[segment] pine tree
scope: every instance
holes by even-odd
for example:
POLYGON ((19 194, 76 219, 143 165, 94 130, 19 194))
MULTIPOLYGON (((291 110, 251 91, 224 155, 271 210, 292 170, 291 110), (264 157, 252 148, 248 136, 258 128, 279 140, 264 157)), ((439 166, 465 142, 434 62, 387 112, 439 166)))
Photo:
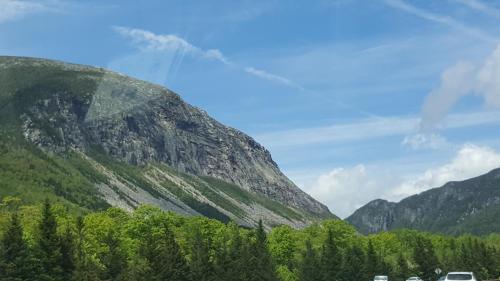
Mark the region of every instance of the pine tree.
POLYGON ((362 248, 356 244, 349 249, 343 260, 342 273, 340 280, 346 281, 355 280, 370 280, 367 277, 365 265, 365 254, 362 248))
POLYGON ((321 275, 319 271, 319 263, 318 258, 316 252, 312 246, 311 241, 307 240, 305 244, 306 248, 302 255, 302 259, 299 268, 298 276, 300 281, 321 281, 321 275))
POLYGON ((366 273, 369 278, 369 279, 373 279, 374 276, 381 274, 380 269, 380 264, 379 257, 375 249, 371 240, 369 240, 368 244, 368 248, 367 250, 365 266, 366 270, 366 273))
POLYGON ((64 234, 61 238, 61 242, 62 268, 63 272, 64 280, 70 280, 73 278, 73 274, 75 269, 75 252, 74 237, 69 225, 68 225, 64 234))
POLYGON ((41 272, 39 276, 39 280, 48 281, 64 281, 64 276, 62 266, 61 242, 57 232, 57 222, 52 210, 50 202, 46 200, 43 207, 42 214, 42 219, 39 225, 39 235, 37 243, 37 257, 40 261, 41 267, 41 272))
POLYGON ((127 263, 126 257, 121 247, 121 242, 116 232, 112 230, 107 233, 105 237, 104 242, 108 249, 101 259, 101 262, 105 265, 105 270, 103 274, 103 280, 119 280, 122 276, 126 269, 127 263))
POLYGON ((472 268, 474 262, 473 261, 472 255, 465 243, 461 243, 458 258, 457 264, 460 269, 460 270, 464 271, 469 269, 472 268))
POLYGON ((338 280, 340 272, 342 265, 342 256, 337 246, 334 241, 333 237, 333 233, 331 229, 328 229, 327 236, 326 240, 322 248, 321 261, 320 265, 321 269, 322 281, 328 281, 332 280, 333 281, 338 280))
POLYGON ((158 237, 150 233, 146 239, 146 242, 143 251, 144 256, 150 269, 151 278, 148 280, 155 281, 171 280, 180 281, 185 281, 190 280, 190 274, 188 265, 179 246, 176 241, 172 232, 166 224, 162 229, 162 233, 158 237))
POLYGON ((404 256, 402 252, 400 252, 397 259, 397 272, 396 276, 397 280, 401 280, 402 281, 407 280, 405 279, 409 277, 409 271, 408 262, 406 258, 404 256))
POLYGON ((251 274, 251 280, 264 281, 270 281, 277 280, 276 270, 270 253, 267 246, 267 236, 263 226, 262 220, 259 220, 257 229, 255 231, 255 242, 250 252, 253 256, 253 260, 255 261, 255 265, 253 269, 252 267, 253 274, 251 274))
POLYGON ((429 281, 435 279, 436 275, 434 270, 439 267, 439 263, 436 255, 434 249, 430 240, 421 236, 417 238, 416 242, 416 246, 414 249, 414 259, 421 278, 425 281, 429 281))
POLYGON ((226 239, 231 241, 228 246, 224 245, 220 245, 217 249, 216 254, 216 262, 215 267, 218 280, 233 281, 245 281, 249 280, 248 269, 253 262, 251 256, 250 258, 248 243, 245 241, 240 233, 239 228, 235 223, 229 223, 230 235, 226 239))
POLYGON ((192 242, 191 253, 190 267, 191 275, 191 280, 204 281, 210 281, 215 280, 214 271, 214 267, 210 258, 210 243, 209 239, 205 239, 202 234, 198 227, 195 231, 194 238, 192 242))
POLYGON ((215 276, 217 276, 218 280, 229 280, 228 276, 228 272, 229 266, 231 262, 229 258, 228 250, 225 243, 220 243, 219 245, 215 247, 214 262, 214 266, 215 276))
POLYGON ((12 214, 10 223, 1 241, 1 247, 0 258, 1 262, 0 269, 0 276, 2 281, 24 280, 23 281, 35 280, 36 276, 32 257, 28 246, 23 237, 23 229, 18 217, 17 213, 12 214))
POLYGON ((84 249, 85 238, 84 229, 84 222, 81 216, 77 218, 76 224, 75 243, 75 269, 73 275, 72 281, 99 281, 99 271, 97 267, 86 255, 84 249))

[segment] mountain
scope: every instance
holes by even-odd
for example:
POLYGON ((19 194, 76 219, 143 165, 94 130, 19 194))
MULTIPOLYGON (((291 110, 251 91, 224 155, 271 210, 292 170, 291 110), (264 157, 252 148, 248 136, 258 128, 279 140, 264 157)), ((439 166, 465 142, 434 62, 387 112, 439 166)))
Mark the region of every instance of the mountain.
POLYGON ((397 203, 390 202, 383 200, 375 200, 362 207, 349 216, 346 220, 357 228, 360 232, 365 234, 401 228, 409 228, 433 232, 439 232, 447 234, 456 235, 467 233, 482 235, 494 232, 500 232, 500 169, 496 169, 488 173, 475 178, 456 182, 449 182, 441 187, 432 189, 404 199, 397 203))
POLYGON ((232 219, 243 225, 252 225, 261 218, 267 226, 285 224, 300 227, 321 219, 334 217, 327 208, 302 191, 281 172, 268 151, 252 138, 237 130, 223 125, 212 118, 205 112, 184 102, 180 96, 165 88, 103 69, 42 59, 14 57, 0 57, 0 158, 0 196, 15 195, 26 201, 35 201, 44 196, 52 196, 73 206, 90 209, 103 208, 110 205, 130 210, 144 203, 157 205, 163 209, 189 215, 204 215, 225 221, 232 219))

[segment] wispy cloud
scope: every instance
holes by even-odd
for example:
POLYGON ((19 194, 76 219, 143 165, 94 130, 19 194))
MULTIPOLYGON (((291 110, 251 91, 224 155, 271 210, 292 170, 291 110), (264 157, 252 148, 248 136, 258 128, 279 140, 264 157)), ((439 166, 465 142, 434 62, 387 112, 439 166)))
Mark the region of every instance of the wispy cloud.
POLYGON ((295 83, 288 79, 281 76, 270 73, 263 70, 256 69, 252 67, 246 67, 244 70, 248 73, 261 78, 278 83, 286 85, 290 87, 296 88, 300 90, 305 90, 303 87, 295 83))
POLYGON ((495 8, 491 7, 483 2, 478 0, 454 0, 457 2, 465 5, 473 9, 491 16, 493 17, 500 18, 500 10, 495 8))
POLYGON ((300 90, 304 90, 304 88, 289 79, 273 73, 250 66, 242 67, 233 62, 218 49, 204 49, 196 46, 190 43, 186 40, 178 36, 170 34, 163 35, 159 35, 152 32, 140 29, 118 26, 114 26, 113 29, 121 35, 131 40, 134 45, 141 50, 146 51, 164 51, 175 52, 180 51, 184 54, 199 58, 214 60, 222 63, 226 65, 235 67, 243 71, 256 77, 276 83, 292 88, 300 90))
MULTIPOLYGON (((255 138, 265 145, 273 148, 282 147, 302 146, 326 143, 337 143, 367 140, 384 137, 393 136, 403 136, 414 133, 420 123, 420 118, 414 117, 400 117, 378 118, 374 117, 349 123, 318 127, 286 130, 255 135, 255 138)), ((500 112, 489 111, 483 112, 456 114, 448 116, 441 125, 441 129, 453 129, 487 124, 500 122, 500 112)))
POLYGON ((184 39, 177 36, 169 34, 165 35, 158 35, 152 32, 140 29, 117 26, 112 27, 116 32, 125 37, 132 40, 133 44, 140 49, 148 51, 183 51, 187 54, 195 57, 199 57, 216 60, 225 64, 231 64, 228 58, 225 57, 219 49, 211 49, 205 50, 193 45, 184 39))
POLYGON ((19 19, 27 15, 37 13, 50 11, 54 11, 56 7, 55 2, 37 1, 31 1, 9 0, 0 0, 0 23, 19 19))
POLYGON ((479 39, 491 42, 496 42, 499 40, 483 31, 469 26, 448 16, 444 15, 437 14, 424 10, 400 0, 385 0, 386 4, 392 7, 406 12, 427 20, 448 26, 466 33, 479 39))

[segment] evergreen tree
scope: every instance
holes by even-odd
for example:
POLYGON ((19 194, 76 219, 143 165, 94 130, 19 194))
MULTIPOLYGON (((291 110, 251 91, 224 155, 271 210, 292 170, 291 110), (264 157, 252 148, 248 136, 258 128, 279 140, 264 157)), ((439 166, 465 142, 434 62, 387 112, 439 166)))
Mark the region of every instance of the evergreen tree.
POLYGON ((409 277, 409 268, 407 259, 404 256, 402 252, 400 252, 397 259, 397 272, 396 276, 397 280, 403 280, 401 281, 407 280, 405 279, 409 277))
POLYGON ((229 223, 230 237, 227 237, 230 242, 228 246, 224 245, 219 246, 216 252, 216 272, 218 280, 233 281, 246 281, 249 279, 247 269, 253 262, 249 254, 248 242, 244 241, 237 225, 233 223, 229 223))
POLYGON ((61 244, 62 268, 63 272, 64 280, 70 280, 73 278, 73 274, 75 269, 75 249, 73 233, 68 225, 64 234, 61 238, 61 244))
POLYGON ((365 266, 366 270, 366 273, 369 279, 373 279, 374 276, 381 274, 380 269, 380 262, 379 257, 375 249, 371 240, 369 240, 368 244, 368 248, 367 250, 365 266))
POLYGON ((321 269, 322 281, 334 281, 339 280, 340 272, 342 265, 342 256, 337 246, 334 241, 332 229, 328 229, 327 236, 326 240, 322 248, 321 261, 320 265, 321 269))
POLYGON ((166 224, 162 230, 160 235, 149 234, 143 252, 145 258, 150 269, 151 278, 148 280, 155 281, 171 280, 174 281, 185 281, 190 280, 190 274, 188 265, 183 255, 179 246, 176 241, 172 232, 166 224))
POLYGON ((254 267, 251 269, 254 273, 250 277, 251 280, 262 281, 270 281, 277 280, 276 270, 270 253, 267 246, 267 236, 263 226, 262 220, 259 220, 257 229, 255 231, 255 242, 253 246, 249 249, 255 263, 254 267))
POLYGON ((0 267, 0 280, 5 281, 13 281, 22 280, 24 281, 35 280, 35 272, 32 257, 28 246, 23 237, 23 229, 18 217, 17 213, 12 214, 10 223, 1 241, 1 247, 0 258, 1 262, 0 267))
POLYGON ((64 281, 64 276, 62 266, 61 242, 57 232, 57 223, 56 218, 52 212, 52 208, 49 200, 46 200, 43 206, 41 222, 39 224, 39 235, 37 243, 37 257, 40 261, 41 267, 39 276, 39 280, 44 281, 64 281))
POLYGON ((127 263, 126 257, 121 247, 121 242, 116 232, 112 230, 107 233, 105 237, 104 242, 108 248, 104 255, 101 257, 101 261, 104 265, 105 269, 103 273, 103 280, 120 280, 123 276, 126 269, 127 263))
POLYGON ((458 257, 457 265, 459 268, 459 270, 464 271, 469 269, 472 268, 474 262, 470 251, 466 245, 465 243, 461 243, 458 257))
POLYGON ((350 247, 345 256, 343 261, 342 272, 342 277, 339 279, 345 281, 356 280, 369 280, 366 273, 365 262, 365 254, 363 250, 359 245, 356 244, 350 247))
POLYGON ((312 246, 311 241, 307 240, 305 244, 306 248, 302 255, 302 260, 300 264, 298 275, 300 281, 321 281, 321 275, 319 269, 319 263, 318 258, 316 252, 312 246))
POLYGON ((228 269, 231 262, 229 258, 228 250, 225 244, 226 243, 221 243, 216 247, 215 248, 214 261, 214 265, 215 277, 216 275, 219 280, 229 280, 228 275, 228 269))
POLYGON ((419 236, 416 241, 416 246, 414 249, 414 260, 417 266, 417 269, 421 278, 425 281, 430 281, 436 278, 435 269, 439 267, 439 263, 432 244, 430 240, 423 237, 419 236))
POLYGON ((190 267, 191 275, 191 280, 204 281, 210 281, 215 280, 214 272, 214 268, 210 256, 210 243, 209 239, 205 239, 202 234, 198 227, 195 231, 194 238, 192 242, 191 253, 190 267))
POLYGON ((74 259, 75 266, 72 281, 99 281, 99 270, 95 264, 89 259, 85 253, 84 248, 85 239, 84 235, 84 224, 83 217, 79 216, 76 221, 75 246, 75 261, 74 259))

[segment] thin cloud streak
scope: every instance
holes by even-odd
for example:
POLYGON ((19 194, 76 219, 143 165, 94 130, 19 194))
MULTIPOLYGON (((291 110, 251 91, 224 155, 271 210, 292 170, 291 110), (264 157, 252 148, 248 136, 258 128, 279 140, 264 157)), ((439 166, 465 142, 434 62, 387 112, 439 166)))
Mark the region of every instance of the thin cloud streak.
POLYGON ((259 69, 252 67, 241 67, 234 63, 219 50, 217 49, 211 49, 205 50, 190 43, 186 40, 175 35, 170 34, 164 35, 159 35, 152 32, 140 29, 116 26, 111 27, 119 34, 131 40, 133 44, 141 50, 146 51, 168 51, 172 52, 181 51, 183 55, 190 55, 194 57, 218 61, 228 66, 233 66, 241 69, 247 73, 259 78, 283 85, 299 90, 304 90, 304 88, 296 83, 287 78, 259 69))
MULTIPOLYGON (((386 118, 368 118, 357 122, 312 128, 296 129, 254 135, 256 139, 267 146, 275 148, 282 147, 303 146, 324 143, 358 141, 393 136, 404 136, 414 133, 420 123, 420 119, 415 117, 390 117, 386 118)), ((490 112, 454 114, 447 117, 441 126, 441 129, 453 129, 476 126, 494 123, 500 123, 500 112, 490 112)))
POLYGON ((247 67, 243 70, 246 72, 258 77, 271 81, 282 84, 287 85, 290 87, 296 88, 299 90, 304 91, 305 89, 301 86, 284 77, 267 72, 263 70, 256 69, 252 67, 247 67))
POLYGON ((24 17, 30 14, 45 12, 61 12, 62 10, 63 3, 59 1, 37 1, 39 2, 31 1, 7 0, 0 0, 0 23, 16 20, 24 17))
POLYGON ((212 49, 204 50, 195 46, 183 39, 175 35, 168 34, 166 35, 158 35, 146 30, 118 26, 114 26, 113 29, 119 34, 127 38, 132 40, 133 44, 142 50, 147 51, 182 51, 194 57, 201 57, 218 61, 227 65, 231 64, 228 58, 225 57, 220 50, 212 49))
POLYGON ((457 2, 467 6, 470 8, 488 15, 493 17, 500 18, 500 10, 497 9, 489 6, 483 2, 478 0, 454 0, 457 2))
POLYGON ((432 13, 419 8, 409 4, 401 0, 385 0, 384 2, 391 7, 401 10, 414 15, 421 18, 434 22, 446 25, 453 28, 464 32, 479 39, 493 43, 498 42, 498 39, 482 31, 468 26, 448 16, 441 15, 432 13))

